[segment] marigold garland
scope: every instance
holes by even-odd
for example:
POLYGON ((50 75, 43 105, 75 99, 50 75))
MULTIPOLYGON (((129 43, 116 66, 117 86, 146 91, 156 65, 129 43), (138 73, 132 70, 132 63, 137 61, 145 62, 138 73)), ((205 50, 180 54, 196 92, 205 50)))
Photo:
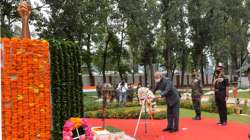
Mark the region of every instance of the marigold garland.
POLYGON ((1 51, 1 64, 2 76, 1 74, 2 82, 2 115, 3 139, 9 140, 10 139, 19 139, 26 140, 33 139, 50 140, 51 123, 50 90, 50 76, 49 53, 49 45, 47 41, 13 38, 12 39, 6 38, 0 38, 0 43, 2 44, 1 51))

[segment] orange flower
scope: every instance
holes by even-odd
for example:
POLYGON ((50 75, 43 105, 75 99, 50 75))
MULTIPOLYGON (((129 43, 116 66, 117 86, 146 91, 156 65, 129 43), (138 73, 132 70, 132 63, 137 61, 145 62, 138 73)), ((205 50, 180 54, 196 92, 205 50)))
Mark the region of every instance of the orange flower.
POLYGON ((8 44, 10 40, 9 38, 0 38, 0 42, 6 44, 8 44))
POLYGON ((49 45, 49 43, 47 41, 43 40, 41 42, 43 47, 48 47, 49 45))
POLYGON ((74 126, 75 128, 79 128, 81 125, 81 119, 79 118, 72 118, 69 120, 75 124, 74 126))
POLYGON ((50 88, 48 56, 48 42, 44 41, 36 40, 14 38, 10 39, 6 38, 0 38, 0 42, 3 43, 5 51, 4 52, 4 67, 0 68, 3 72, 1 77, 3 89, 2 101, 12 103, 12 107, 3 106, 2 112, 6 117, 4 124, 2 121, 3 126, 7 131, 9 135, 4 138, 7 139, 21 139, 32 139, 37 136, 41 139, 50 139, 51 116, 50 115, 50 92, 49 90, 50 88), (45 76, 40 70, 44 64, 46 62, 45 76), (14 131, 18 131, 18 133, 11 133, 14 131), (36 56, 37 61, 32 57, 36 56), (11 112, 14 112, 11 116, 11 112))

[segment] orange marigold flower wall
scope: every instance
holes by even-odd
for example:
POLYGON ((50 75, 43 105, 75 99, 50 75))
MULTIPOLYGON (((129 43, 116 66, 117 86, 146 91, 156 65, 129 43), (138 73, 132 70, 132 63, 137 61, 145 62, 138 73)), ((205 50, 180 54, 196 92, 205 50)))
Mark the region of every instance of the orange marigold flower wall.
POLYGON ((1 45, 1 60, 2 96, 2 128, 3 132, 2 135, 4 140, 50 140, 51 123, 51 114, 50 91, 50 75, 49 52, 49 47, 47 41, 14 38, 10 39, 6 38, 2 38, 0 41, 1 45))

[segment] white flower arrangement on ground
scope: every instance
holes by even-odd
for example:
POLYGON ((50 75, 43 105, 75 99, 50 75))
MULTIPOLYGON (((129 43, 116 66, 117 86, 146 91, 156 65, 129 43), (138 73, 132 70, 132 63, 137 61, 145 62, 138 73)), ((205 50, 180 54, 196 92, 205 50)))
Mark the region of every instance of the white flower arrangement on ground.
POLYGON ((151 119, 153 119, 153 116, 152 116, 157 110, 157 108, 155 100, 156 97, 150 89, 146 87, 142 87, 138 89, 138 97, 140 101, 140 105, 142 105, 142 107, 145 107, 143 104, 144 104, 144 99, 145 101, 146 106, 146 110, 149 115, 150 115, 151 119))

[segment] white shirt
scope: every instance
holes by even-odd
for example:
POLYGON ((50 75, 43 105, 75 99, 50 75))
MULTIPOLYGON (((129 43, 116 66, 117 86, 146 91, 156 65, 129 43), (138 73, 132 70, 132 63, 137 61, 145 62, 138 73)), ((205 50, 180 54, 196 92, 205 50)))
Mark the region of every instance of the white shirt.
POLYGON ((117 89, 122 92, 123 92, 123 93, 127 91, 128 89, 127 82, 126 84, 125 82, 123 87, 121 84, 120 82, 117 89))

